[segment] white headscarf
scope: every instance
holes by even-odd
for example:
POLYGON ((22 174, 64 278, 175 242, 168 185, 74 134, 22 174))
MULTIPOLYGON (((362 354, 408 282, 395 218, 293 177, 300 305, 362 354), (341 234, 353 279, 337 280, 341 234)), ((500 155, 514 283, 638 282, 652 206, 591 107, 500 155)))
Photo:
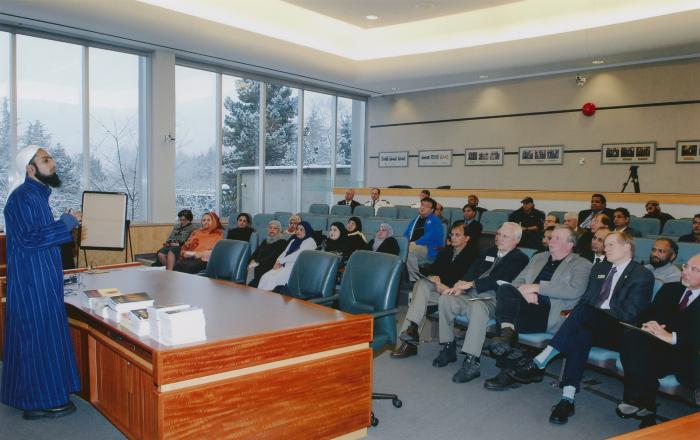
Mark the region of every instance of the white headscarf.
POLYGON ((26 167, 41 147, 36 145, 30 145, 23 148, 16 153, 14 165, 9 174, 9 182, 10 188, 8 192, 8 196, 18 187, 24 182, 26 174, 26 167))

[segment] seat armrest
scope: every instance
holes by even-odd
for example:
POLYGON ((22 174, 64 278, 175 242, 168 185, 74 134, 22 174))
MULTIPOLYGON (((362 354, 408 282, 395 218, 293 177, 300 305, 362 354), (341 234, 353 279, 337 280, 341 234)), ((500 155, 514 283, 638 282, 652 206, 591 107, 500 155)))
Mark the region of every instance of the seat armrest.
POLYGON ((307 301, 311 303, 325 305, 330 304, 339 299, 339 296, 340 295, 336 294, 329 297, 315 298, 309 300, 307 301))
POLYGON ((399 311, 395 308, 394 308, 384 311, 371 313, 372 317, 376 319, 376 318, 380 318, 382 317, 396 314, 399 311))

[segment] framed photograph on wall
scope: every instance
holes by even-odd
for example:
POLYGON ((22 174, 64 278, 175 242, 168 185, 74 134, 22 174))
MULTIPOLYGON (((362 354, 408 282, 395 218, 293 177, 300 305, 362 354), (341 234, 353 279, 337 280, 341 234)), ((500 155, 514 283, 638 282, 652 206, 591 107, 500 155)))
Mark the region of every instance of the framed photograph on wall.
POLYGON ((504 148, 465 148, 465 166, 503 166, 503 158, 504 148))
POLYGON ((381 168, 396 167, 408 167, 408 163, 409 151, 397 151, 395 152, 379 152, 378 166, 381 168))
POLYGON ((601 164, 608 164, 646 163, 655 163, 656 142, 638 142, 634 143, 602 144, 601 155, 601 164))
POLYGON ((700 140, 688 140, 684 141, 676 141, 676 163, 696 163, 700 162, 700 140))
POLYGON ((553 146, 533 146, 519 147, 519 165, 561 165, 563 162, 563 155, 564 145, 555 145, 553 146))
POLYGON ((418 152, 418 167, 452 167, 452 156, 453 152, 450 148, 449 150, 422 150, 418 152))

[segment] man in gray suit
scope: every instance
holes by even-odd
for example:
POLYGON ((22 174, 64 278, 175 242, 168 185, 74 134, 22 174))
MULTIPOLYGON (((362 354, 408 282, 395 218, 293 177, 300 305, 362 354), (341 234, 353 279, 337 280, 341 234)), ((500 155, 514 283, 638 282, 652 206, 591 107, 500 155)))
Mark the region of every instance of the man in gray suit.
POLYGON ((511 284, 502 284, 497 291, 496 319, 500 324, 500 337, 494 338, 491 347, 491 354, 497 357, 507 355, 517 342, 517 331, 525 333, 556 332, 564 320, 563 311, 573 309, 586 288, 592 263, 572 252, 577 236, 566 225, 556 226, 549 243, 549 251, 534 255, 528 264, 511 284))

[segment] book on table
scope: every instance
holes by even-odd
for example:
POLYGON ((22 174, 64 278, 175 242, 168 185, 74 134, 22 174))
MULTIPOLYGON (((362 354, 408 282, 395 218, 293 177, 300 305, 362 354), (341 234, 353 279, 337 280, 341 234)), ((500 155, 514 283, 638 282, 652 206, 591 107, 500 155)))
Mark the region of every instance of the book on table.
POLYGON ((100 309, 106 303, 108 298, 122 294, 117 288, 102 288, 100 289, 91 289, 82 291, 81 298, 81 305, 92 310, 100 309))
POLYGON ((139 336, 150 335, 149 316, 148 310, 144 308, 145 309, 140 309, 132 310, 122 315, 122 319, 120 323, 139 336))
POLYGON ((166 345, 180 344, 198 341, 206 339, 206 333, 205 329, 206 325, 204 313, 200 307, 190 307, 158 312, 159 316, 158 334, 151 333, 151 337, 166 345))
POLYGON ((108 301, 108 305, 119 313, 124 313, 133 310, 146 308, 152 306, 154 302, 153 298, 149 296, 146 292, 134 292, 110 297, 108 301))

